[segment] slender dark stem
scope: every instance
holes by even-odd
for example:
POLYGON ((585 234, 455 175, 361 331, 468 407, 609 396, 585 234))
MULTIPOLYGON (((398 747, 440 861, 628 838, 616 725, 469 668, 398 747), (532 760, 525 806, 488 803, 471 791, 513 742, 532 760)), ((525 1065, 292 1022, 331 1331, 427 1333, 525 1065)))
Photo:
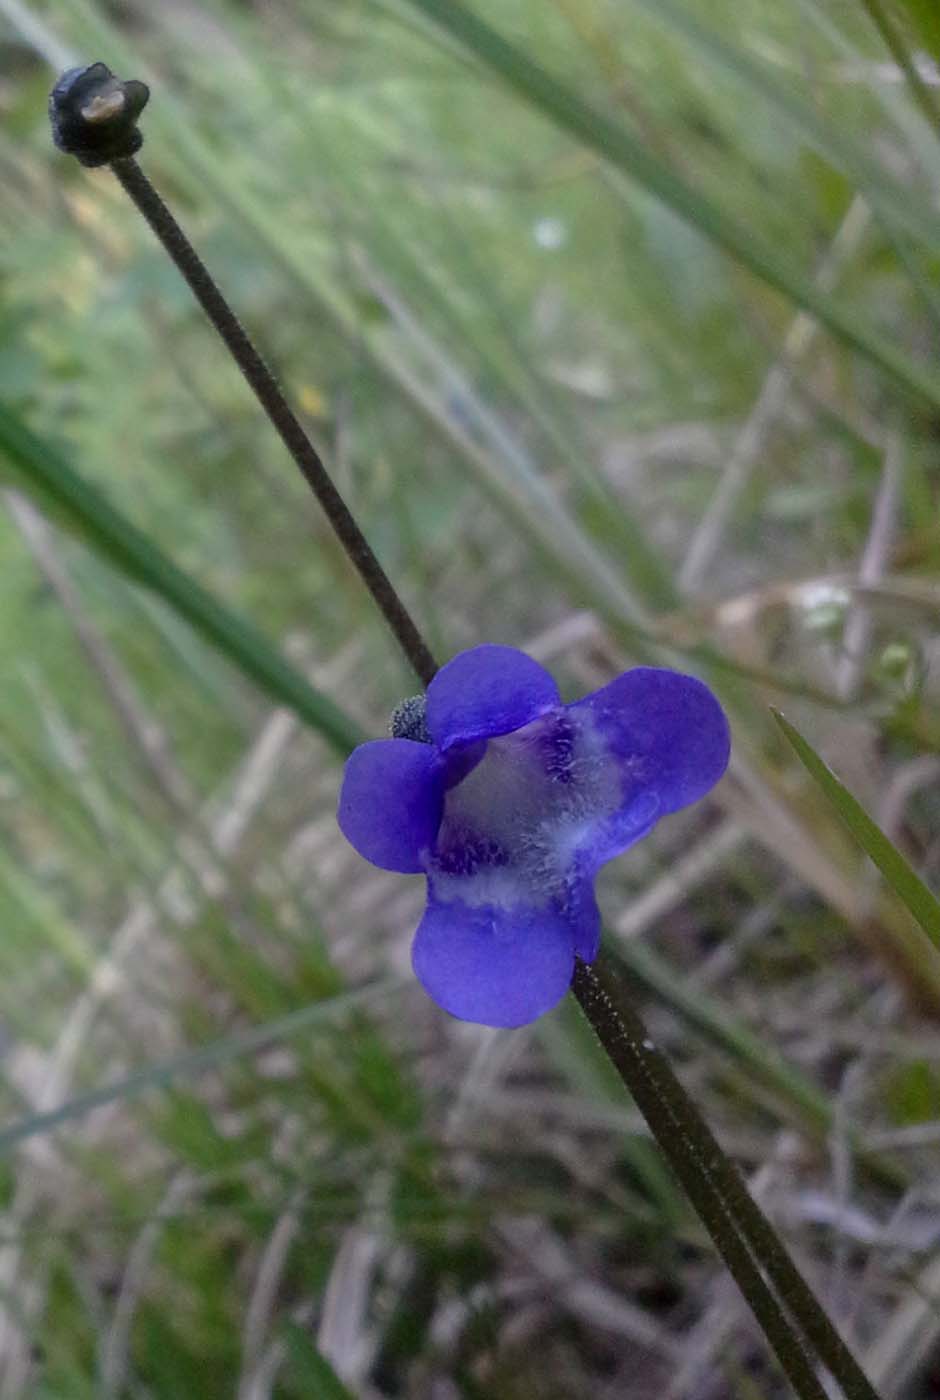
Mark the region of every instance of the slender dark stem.
POLYGON ((183 230, 133 157, 112 160, 110 167, 177 267, 232 356, 245 379, 315 495, 345 551, 377 603, 395 637, 420 680, 426 685, 436 672, 437 666, 425 641, 329 475, 324 464, 274 378, 183 230))
POLYGON ((849 1400, 879 1400, 876 1392, 791 1257, 768 1218, 750 1193, 738 1170, 719 1144, 680 1082, 666 1057, 653 1049, 653 1070, 657 1085, 685 1135, 707 1168, 716 1186, 785 1305, 843 1390, 849 1400))
POLYGON ((605 984, 593 968, 579 961, 571 988, 602 1045, 643 1114, 655 1138, 707 1230, 717 1250, 741 1290, 800 1400, 819 1400, 826 1395, 803 1344, 765 1280, 756 1259, 708 1174, 659 1089, 652 1068, 653 1047, 640 1018, 624 1005, 621 997, 615 1005, 605 984))
POLYGON ((754 1277, 739 1272, 727 1253, 727 1226, 743 1239, 751 1259, 756 1259, 776 1289, 778 1297, 849 1400, 878 1400, 877 1394, 787 1252, 776 1231, 748 1191, 735 1166, 726 1155, 677 1078, 668 1061, 649 1037, 642 1019, 601 959, 590 968, 579 960, 571 988, 599 1040, 642 1112, 762 1326, 795 1386, 797 1381, 790 1367, 794 1357, 789 1351, 784 1355, 758 1309, 767 1307, 761 1293, 768 1287, 759 1273, 760 1288, 754 1293, 754 1277), (707 1216, 699 1198, 710 1198, 707 1216))

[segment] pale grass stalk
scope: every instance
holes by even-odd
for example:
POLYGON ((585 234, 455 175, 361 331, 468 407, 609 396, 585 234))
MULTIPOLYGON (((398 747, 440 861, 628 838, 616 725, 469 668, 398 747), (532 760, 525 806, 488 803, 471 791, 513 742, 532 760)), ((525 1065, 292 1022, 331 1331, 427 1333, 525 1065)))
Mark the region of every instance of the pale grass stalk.
MULTIPOLYGON (((51 1109, 65 1099, 81 1049, 101 1008, 119 993, 127 993, 131 987, 127 966, 135 950, 156 938, 165 916, 182 931, 198 916, 199 906, 191 893, 188 858, 181 854, 153 897, 142 896, 110 940, 109 947, 92 972, 88 987, 73 1007, 47 1060, 44 1078, 34 1092, 30 1106, 37 1114, 51 1109)), ((292 713, 279 709, 272 712, 239 769, 226 799, 208 803, 198 818, 198 826, 210 830, 215 851, 228 861, 235 857, 250 824, 278 776, 290 741, 298 732, 299 722, 292 713)), ((24 1251, 17 1242, 0 1247, 0 1399, 15 1400, 27 1384, 30 1368, 28 1339, 22 1321, 39 1307, 39 1292, 20 1276, 24 1251), (1 1299, 18 1293, 18 1309, 4 1307, 1 1299)), ((31 1171, 19 1176, 13 1199, 0 1224, 0 1232, 15 1235, 42 1200, 42 1179, 31 1171)), ((206 867, 205 895, 215 899, 225 890, 218 883, 218 871, 206 867)), ((23 1150, 23 1160, 33 1166, 36 1150, 31 1142, 23 1150)), ((184 832, 179 840, 184 850, 192 833, 184 832)), ((339 663, 345 669, 348 656, 339 663)))
POLYGON ((618 572, 603 557, 512 433, 480 398, 459 366, 455 364, 443 346, 434 339, 399 295, 371 270, 362 278, 390 315, 402 340, 408 344, 421 370, 408 367, 400 354, 388 357, 390 370, 416 406, 444 430, 474 467, 488 491, 523 522, 524 533, 538 532, 552 555, 571 560, 615 612, 631 625, 646 625, 649 614, 618 572), (440 386, 440 393, 428 389, 427 382, 440 386), (465 416, 473 424, 473 432, 463 425, 465 416), (459 404, 459 411, 451 411, 451 403, 459 404))
POLYGON ((577 1260, 561 1237, 544 1220, 528 1217, 502 1221, 496 1228, 502 1241, 534 1280, 538 1289, 549 1294, 557 1306, 591 1327, 673 1361, 679 1353, 678 1344, 651 1314, 585 1273, 584 1266, 577 1260))
POLYGON ((242 1362, 237 1388, 237 1400, 256 1400, 261 1390, 267 1338, 276 1305, 278 1292, 291 1250, 301 1230, 301 1209, 310 1189, 304 1185, 295 1188, 269 1236, 262 1251, 243 1321, 242 1362))
POLYGON ((49 749, 74 787, 99 835, 112 841, 116 834, 113 808, 97 777, 92 770, 80 739, 67 721, 61 707, 49 689, 29 665, 24 668, 26 684, 33 696, 37 713, 41 719, 49 749))
MULTIPOLYGON (((246 1396, 246 1400, 272 1400, 279 1372, 288 1354, 287 1346, 282 1337, 276 1337, 266 1347, 253 1376, 252 1387, 246 1396)), ((298 1327, 307 1329, 316 1315, 318 1301, 306 1298, 289 1311, 290 1320, 298 1327)), ((385 1400, 370 1389, 362 1391, 357 1400, 385 1400)))
POLYGON ((622 913, 612 921, 612 929, 620 939, 627 940, 640 937, 674 908, 682 904, 695 889, 706 881, 732 856, 750 840, 751 834, 734 820, 726 818, 715 829, 704 836, 653 883, 629 903, 622 913))
POLYGON ((188 1170, 182 1170, 174 1175, 155 1212, 140 1231, 129 1252, 110 1325, 104 1336, 99 1350, 98 1381, 100 1400, 113 1400, 123 1392, 127 1377, 131 1332, 136 1311, 154 1263, 154 1259, 166 1222, 198 1187, 199 1183, 188 1170))
MULTIPOLYGON (((820 331, 819 322, 802 310, 794 318, 785 334, 780 356, 767 373, 755 404, 736 439, 716 490, 693 536, 678 576, 679 589, 686 594, 695 593, 701 586, 707 571, 719 550, 739 499, 766 445, 770 431, 787 404, 793 370, 813 349, 820 331)), ((862 196, 855 195, 818 270, 815 281, 819 291, 831 292, 848 261, 854 256, 871 223, 871 212, 862 196)))
MULTIPOLYGON (((676 1347, 649 1313, 628 1301, 599 1281, 586 1276, 558 1235, 543 1222, 528 1218, 501 1221, 495 1229, 507 1247, 524 1262, 528 1272, 534 1276, 536 1292, 548 1291, 558 1306, 581 1320, 661 1355, 673 1356, 676 1347)), ((466 1026, 466 1040, 475 1044, 444 1126, 445 1138, 454 1145, 471 1139, 474 1121, 489 1113, 489 1097, 521 1052, 520 1037, 508 1037, 488 1028, 466 1026)), ((454 1165, 466 1189, 473 1190, 479 1179, 479 1167, 471 1153, 461 1153, 454 1165)), ((569 1172, 576 1165, 568 1162, 569 1172)))
POLYGON ((940 783, 940 756, 933 754, 923 754, 899 766, 879 802, 877 817, 878 823, 893 842, 898 843, 905 808, 913 796, 922 789, 940 783))
POLYGON ((364 1384, 376 1358, 380 1339, 372 1319, 372 1296, 379 1269, 391 1251, 392 1243, 388 1211, 393 1179, 387 1170, 378 1170, 370 1181, 360 1218, 356 1224, 343 1232, 322 1297, 316 1341, 319 1351, 331 1364, 339 1377, 357 1393, 364 1384))
POLYGON ((0 0, 0 12, 24 41, 35 49, 53 69, 59 71, 79 65, 80 60, 76 52, 67 44, 41 19, 34 6, 29 8, 19 0, 0 0))
MULTIPOLYGON (((857 583, 860 589, 875 589, 880 582, 890 561, 890 555, 897 529, 902 483, 902 446, 898 432, 891 432, 886 443, 882 471, 876 495, 867 539, 858 568, 857 583)), ((870 613, 865 605, 856 602, 850 610, 843 632, 842 653, 837 674, 836 689, 844 699, 852 699, 857 693, 864 667, 871 631, 870 613)))
POLYGON ((927 1122, 911 1124, 896 1128, 874 1131, 867 1134, 864 1140, 866 1148, 877 1151, 884 1150, 894 1151, 900 1149, 919 1149, 940 1144, 940 1121, 935 1120, 927 1122))
POLYGON ((762 843, 768 851, 782 860, 853 927, 860 927, 867 914, 867 901, 861 898, 854 872, 843 871, 828 856, 813 835, 791 811, 787 802, 765 779, 739 745, 733 753, 728 772, 736 782, 725 782, 715 800, 762 843))
POLYGON ((59 552, 52 532, 40 512, 19 492, 8 489, 2 492, 2 498, 35 564, 68 618, 77 640, 134 749, 155 781, 159 790, 174 809, 185 812, 191 807, 194 795, 187 779, 175 760, 167 733, 147 710, 128 672, 82 604, 78 591, 59 552))
POLYGON ((931 1357, 940 1338, 940 1258, 932 1258, 917 1275, 887 1318, 881 1322, 876 1337, 869 1347, 863 1362, 866 1371, 881 1392, 884 1400, 900 1400, 909 1393, 912 1382, 931 1357))
MULTIPOLYGON (((854 1184, 857 1144, 853 1142, 851 1124, 864 1118, 866 1097, 872 1078, 876 1078, 880 1052, 871 1045, 846 1066, 833 1098, 833 1115, 829 1138, 832 1184, 832 1199, 836 1209, 835 1224, 837 1232, 834 1243, 829 1293, 831 1310, 846 1332, 850 1331, 853 1314, 852 1301, 862 1299, 865 1295, 862 1290, 853 1289, 849 1276, 849 1243, 851 1235, 846 1223, 854 1211, 851 1197, 854 1184)), ((903 1009, 899 988, 892 983, 878 990, 868 1010, 877 1029, 890 1029, 903 1009)))
POLYGON ((696 985, 704 990, 714 987, 733 972, 744 952, 770 932, 779 920, 788 900, 802 888, 788 871, 777 883, 776 887, 760 902, 752 906, 732 928, 724 939, 698 963, 695 976, 696 985))

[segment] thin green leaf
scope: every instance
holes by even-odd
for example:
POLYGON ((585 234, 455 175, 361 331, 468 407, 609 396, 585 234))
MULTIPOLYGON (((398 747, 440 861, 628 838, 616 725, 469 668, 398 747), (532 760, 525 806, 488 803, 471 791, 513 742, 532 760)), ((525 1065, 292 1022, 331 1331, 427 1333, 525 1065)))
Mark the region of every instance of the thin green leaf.
POLYGON ((803 764, 822 790, 844 825, 873 861, 910 912, 935 949, 940 949, 940 904, 903 855, 872 820, 858 801, 844 786, 811 746, 779 712, 772 708, 774 718, 803 764))
POLYGON ((476 59, 557 124, 612 165, 619 168, 771 286, 808 311, 840 339, 889 374, 908 390, 940 409, 940 381, 871 330, 785 262, 751 230, 743 226, 663 164, 632 137, 629 131, 583 101, 579 96, 455 0, 405 0, 459 40, 476 59))
POLYGON ((219 601, 191 577, 180 569, 138 528, 6 407, 0 407, 0 450, 26 487, 54 510, 58 517, 88 540, 91 545, 137 583, 152 591, 275 700, 289 707, 327 739, 339 753, 346 754, 364 738, 357 725, 328 698, 318 693, 252 624, 219 601))

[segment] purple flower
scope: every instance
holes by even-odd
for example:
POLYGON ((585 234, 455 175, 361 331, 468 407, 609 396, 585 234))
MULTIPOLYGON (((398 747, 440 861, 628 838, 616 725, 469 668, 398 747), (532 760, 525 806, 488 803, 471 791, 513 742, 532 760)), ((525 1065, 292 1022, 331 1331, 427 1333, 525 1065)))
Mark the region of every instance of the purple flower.
POLYGON ((439 671, 428 687, 425 715, 412 703, 404 731, 416 735, 368 742, 355 750, 346 765, 337 818, 345 836, 362 855, 382 869, 427 875, 429 900, 413 944, 413 969, 429 995, 453 1016, 491 1026, 512 1027, 532 1021, 559 1002, 572 978, 575 955, 588 963, 597 956, 601 924, 592 886, 599 867, 647 834, 661 817, 704 797, 726 770, 730 742, 726 718, 709 688, 693 677, 666 670, 637 667, 573 705, 562 706, 554 680, 539 664, 513 648, 485 644, 460 653, 439 671))

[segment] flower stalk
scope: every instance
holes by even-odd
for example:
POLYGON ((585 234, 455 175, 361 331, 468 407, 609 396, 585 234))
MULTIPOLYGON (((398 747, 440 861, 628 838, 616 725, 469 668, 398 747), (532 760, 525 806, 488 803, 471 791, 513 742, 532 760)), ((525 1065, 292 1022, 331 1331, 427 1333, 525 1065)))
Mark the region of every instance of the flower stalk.
MULTIPOLYGON (((799 1400, 827 1400, 816 1373, 813 1352, 840 1385, 847 1400, 879 1399, 738 1174, 680 1084, 664 1056, 654 1046, 639 1015, 611 975, 602 956, 591 965, 577 959, 571 989, 599 1041, 640 1110, 760 1324, 799 1400)), ((334 532, 378 606, 403 654, 425 687, 437 676, 438 666, 421 633, 375 555, 296 414, 185 233, 134 158, 143 140, 135 122, 150 96, 143 83, 121 82, 101 63, 63 73, 49 100, 55 143, 89 167, 108 165, 188 284, 323 509, 334 532)))
POLYGON ((651 1039, 640 1015, 605 961, 600 958, 592 967, 578 961, 571 989, 592 1029, 647 1121, 656 1140, 690 1198, 718 1250, 752 1308, 798 1394, 824 1394, 810 1369, 814 1389, 801 1390, 796 1381, 806 1349, 792 1330, 780 1327, 781 1304, 850 1400, 880 1400, 876 1392, 793 1261, 777 1233, 679 1081, 668 1060, 651 1039), (777 1292, 775 1299, 763 1275, 777 1292))

